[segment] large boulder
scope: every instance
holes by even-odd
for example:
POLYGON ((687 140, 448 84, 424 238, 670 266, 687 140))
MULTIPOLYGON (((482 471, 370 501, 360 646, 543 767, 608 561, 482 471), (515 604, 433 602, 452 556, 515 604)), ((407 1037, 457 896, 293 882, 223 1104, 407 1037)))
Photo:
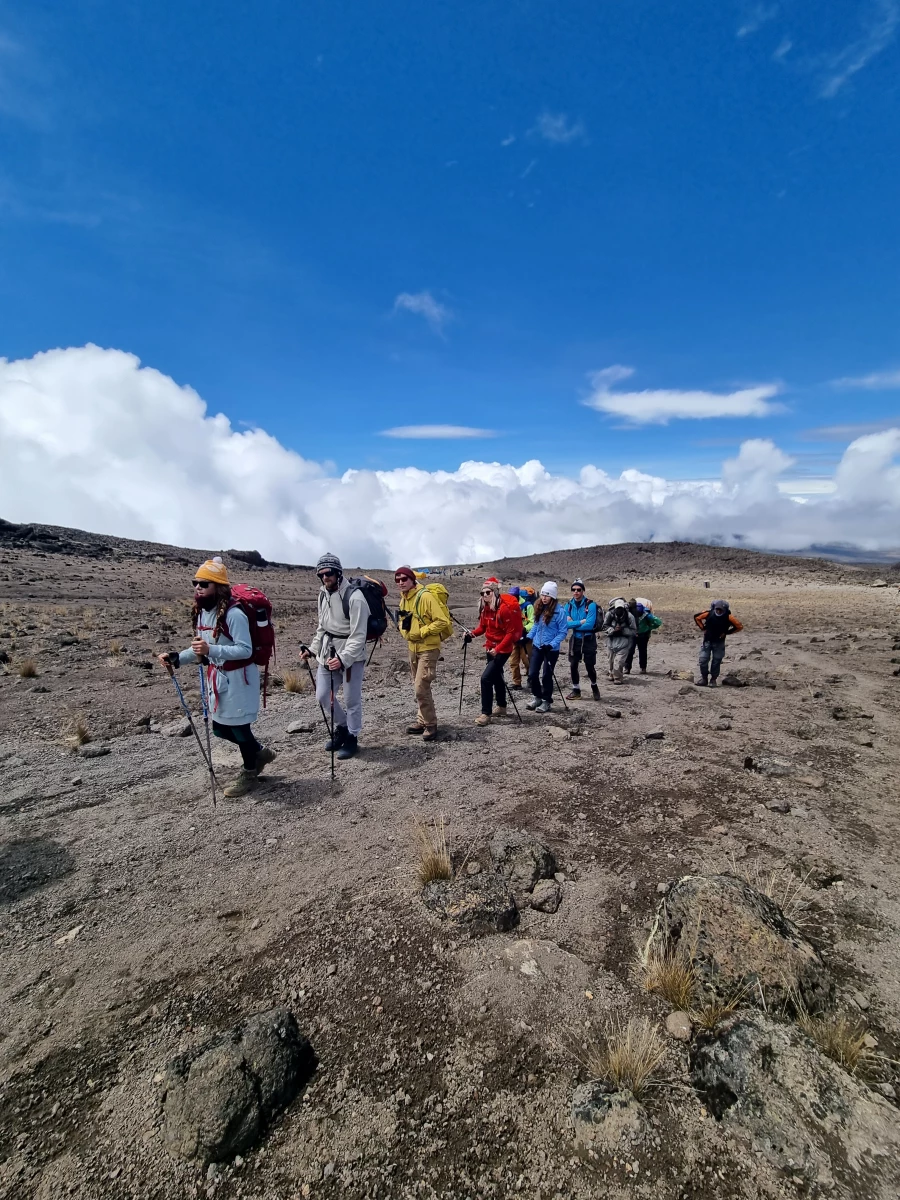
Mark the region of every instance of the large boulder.
POLYGON ((251 1147, 261 1138, 271 1121, 289 1104, 310 1079, 318 1063, 309 1041, 300 1033, 292 1014, 280 1007, 254 1017, 171 1062, 164 1075, 162 1100, 164 1145, 174 1156, 206 1162, 227 1160, 251 1147))
POLYGON ((440 917, 454 923, 473 935, 508 931, 519 922, 518 910, 510 890, 498 875, 486 871, 477 875, 462 877, 451 881, 445 880, 434 881, 426 885, 422 894, 426 907, 440 917))
POLYGON ((755 1153, 764 1157, 778 1170, 803 1179, 812 1194, 831 1193, 875 1200, 894 1200, 900 1193, 900 1116, 889 1103, 821 1053, 797 1028, 776 1023, 762 1014, 735 1018, 698 1042, 691 1055, 691 1080, 715 1118, 749 1141, 755 1153))
POLYGON ((493 836, 489 845, 490 856, 495 870, 506 880, 513 894, 530 893, 539 879, 552 878, 558 867, 552 851, 530 832, 508 828, 500 828, 493 836))
POLYGON ((673 886, 663 903, 670 936, 689 949, 702 984, 725 999, 746 985, 750 988, 749 1000, 759 1000, 760 988, 769 1008, 799 997, 810 1011, 818 1011, 830 1001, 835 986, 817 950, 786 917, 774 901, 735 875, 688 875, 673 886))

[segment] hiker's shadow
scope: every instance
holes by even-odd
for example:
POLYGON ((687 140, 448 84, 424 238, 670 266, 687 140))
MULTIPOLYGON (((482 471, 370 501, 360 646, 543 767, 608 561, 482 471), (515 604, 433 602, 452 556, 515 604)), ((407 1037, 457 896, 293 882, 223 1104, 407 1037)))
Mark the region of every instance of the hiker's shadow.
POLYGON ((282 778, 275 776, 268 776, 264 784, 260 783, 253 795, 257 805, 274 804, 294 810, 301 810, 318 804, 341 793, 342 787, 340 780, 336 776, 333 784, 327 766, 325 772, 319 775, 298 779, 282 778))

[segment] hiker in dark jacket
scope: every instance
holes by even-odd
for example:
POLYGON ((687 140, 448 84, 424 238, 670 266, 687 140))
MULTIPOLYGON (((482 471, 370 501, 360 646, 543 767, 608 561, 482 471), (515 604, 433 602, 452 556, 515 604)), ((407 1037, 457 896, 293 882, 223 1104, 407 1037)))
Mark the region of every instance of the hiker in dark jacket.
POLYGON ((629 603, 629 610, 633 612, 637 625, 637 637, 628 653, 625 663, 625 673, 630 674, 636 649, 638 654, 640 674, 646 673, 647 665, 647 652, 650 639, 653 632, 662 626, 662 620, 654 615, 651 602, 645 598, 636 598, 634 602, 634 610, 629 603))
POLYGON ((616 684, 624 684, 624 664, 628 653, 637 635, 637 626, 634 618, 628 609, 625 599, 621 597, 611 600, 603 625, 603 629, 607 640, 609 678, 616 684))
POLYGON ((695 622, 704 635, 699 656, 699 665, 701 677, 698 686, 717 686, 717 680, 725 651, 725 639, 729 634, 743 630, 742 623, 731 614, 727 600, 714 600, 709 609, 694 615, 695 622))
POLYGON ((599 702, 600 696, 596 674, 598 609, 596 603, 586 597, 584 580, 576 577, 571 586, 572 598, 565 606, 569 636, 568 654, 572 687, 565 699, 581 699, 579 664, 582 660, 591 686, 592 698, 599 702))
POLYGON ((528 677, 533 696, 526 706, 530 710, 543 713, 551 712, 553 697, 554 670, 563 640, 567 635, 567 622, 565 606, 558 606, 558 587, 555 581, 548 581, 542 586, 539 598, 534 608, 535 619, 532 629, 532 650, 528 677))

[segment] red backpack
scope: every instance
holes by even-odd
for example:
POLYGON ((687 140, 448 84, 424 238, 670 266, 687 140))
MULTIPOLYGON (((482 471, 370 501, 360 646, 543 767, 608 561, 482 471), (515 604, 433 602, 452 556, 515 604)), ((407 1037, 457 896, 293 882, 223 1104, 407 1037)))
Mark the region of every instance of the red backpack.
POLYGON ((517 641, 521 639, 524 634, 524 627, 521 609, 518 598, 504 593, 499 598, 500 604, 498 607, 498 613, 500 606, 504 607, 507 611, 517 631, 515 637, 517 641))
POLYGON ((253 651, 251 658, 226 662, 222 668, 226 671, 238 670, 252 663, 264 669, 263 686, 263 705, 266 707, 269 660, 275 656, 275 635, 271 603, 261 590, 253 586, 237 584, 232 586, 231 602, 229 608, 238 606, 247 617, 253 651))

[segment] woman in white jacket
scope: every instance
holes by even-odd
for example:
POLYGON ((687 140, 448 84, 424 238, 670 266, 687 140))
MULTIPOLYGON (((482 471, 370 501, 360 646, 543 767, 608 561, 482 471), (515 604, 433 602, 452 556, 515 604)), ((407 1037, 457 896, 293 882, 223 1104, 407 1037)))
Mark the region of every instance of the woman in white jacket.
POLYGON ((226 568, 219 557, 206 561, 195 574, 192 620, 194 635, 190 648, 179 653, 176 661, 167 655, 158 656, 164 666, 181 666, 201 662, 205 665, 208 697, 213 734, 218 737, 236 744, 241 752, 243 768, 237 780, 223 791, 226 797, 237 797, 245 794, 253 788, 262 769, 275 758, 275 753, 258 743, 251 726, 259 714, 260 691, 259 667, 251 661, 233 670, 226 669, 226 664, 251 659, 253 652, 248 619, 242 609, 231 601, 231 590, 226 568))

